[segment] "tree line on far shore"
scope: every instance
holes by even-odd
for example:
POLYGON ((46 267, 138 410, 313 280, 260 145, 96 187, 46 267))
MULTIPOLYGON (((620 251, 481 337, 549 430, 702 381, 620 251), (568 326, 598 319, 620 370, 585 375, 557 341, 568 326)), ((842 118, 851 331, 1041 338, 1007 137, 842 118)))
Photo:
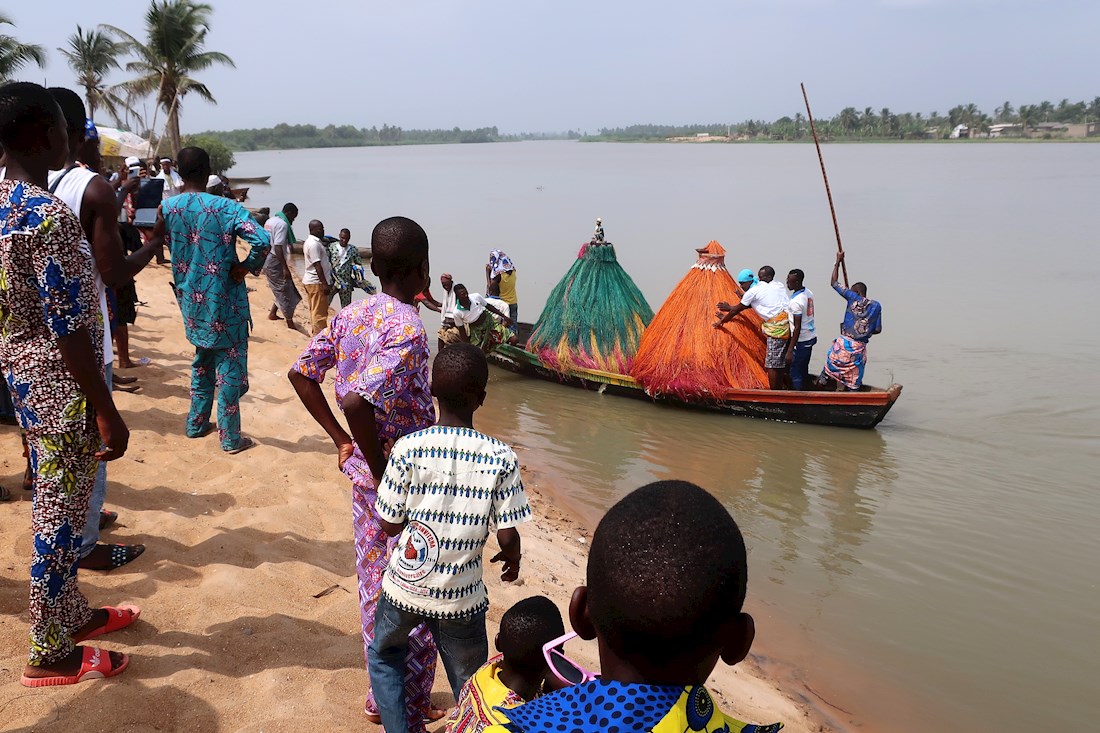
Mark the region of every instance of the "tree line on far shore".
POLYGON ((322 128, 311 124, 294 124, 280 123, 273 127, 205 132, 203 136, 219 139, 232 149, 238 151, 391 145, 460 143, 485 143, 557 136, 525 135, 502 135, 496 126, 473 129, 462 129, 456 126, 450 129, 406 129, 384 123, 382 127, 360 128, 350 125, 328 125, 322 128))
MULTIPOLYGON (((992 115, 985 113, 974 103, 956 105, 944 114, 934 111, 927 115, 919 112, 894 113, 888 107, 878 110, 868 107, 861 111, 853 107, 845 108, 829 119, 814 119, 818 135, 826 139, 923 139, 947 137, 956 126, 965 125, 978 134, 987 133, 994 124, 1016 124, 1018 137, 1031 137, 1037 126, 1045 123, 1074 124, 1100 121, 1100 95, 1089 102, 1071 102, 1066 98, 1056 104, 1049 101, 1015 107, 1009 100, 996 107, 992 115)), ((793 117, 785 116, 773 121, 749 120, 734 124, 722 123, 679 125, 657 125, 653 124, 601 129, 598 134, 582 136, 582 140, 635 141, 697 136, 701 134, 747 139, 798 140, 811 137, 810 126, 804 114, 797 112, 793 117)))

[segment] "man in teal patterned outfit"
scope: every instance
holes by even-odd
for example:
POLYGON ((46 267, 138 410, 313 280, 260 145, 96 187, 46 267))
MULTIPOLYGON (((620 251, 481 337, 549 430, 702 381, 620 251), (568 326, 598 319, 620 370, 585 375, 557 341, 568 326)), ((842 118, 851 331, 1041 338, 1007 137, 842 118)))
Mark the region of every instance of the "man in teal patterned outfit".
POLYGON ((183 317, 187 339, 197 348, 192 371, 191 406, 185 430, 189 438, 204 437, 213 427, 210 422, 215 388, 218 392, 218 430, 223 450, 236 454, 254 445, 252 440, 240 434, 239 399, 248 391, 247 350, 251 321, 245 277, 247 273, 259 274, 269 250, 270 237, 239 202, 205 192, 210 170, 209 154, 201 148, 187 147, 177 153, 177 167, 184 181, 183 192, 162 202, 153 237, 163 237, 171 252, 176 295, 183 317), (237 257, 236 242, 238 236, 251 247, 243 263, 237 257))

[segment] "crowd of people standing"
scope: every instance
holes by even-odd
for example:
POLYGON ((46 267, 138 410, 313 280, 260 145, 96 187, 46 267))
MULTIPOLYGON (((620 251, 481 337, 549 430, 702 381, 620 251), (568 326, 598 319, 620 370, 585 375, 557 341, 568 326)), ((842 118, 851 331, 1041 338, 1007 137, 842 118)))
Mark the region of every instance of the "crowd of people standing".
MULTIPOLYGON (((354 283, 331 278, 333 269, 355 272, 346 229, 337 248, 325 248, 323 223, 312 220, 305 258, 312 337, 287 374, 303 406, 334 443, 339 469, 350 479, 364 651, 371 684, 364 711, 390 733, 419 732, 446 713, 429 702, 437 654, 457 704, 448 727, 466 733, 501 724, 511 731, 628 729, 774 731, 782 725, 748 726, 719 711, 704 684, 719 660, 735 665, 747 656, 755 634, 752 618, 743 612, 747 580, 746 546, 732 517, 713 496, 691 483, 665 481, 640 488, 616 504, 595 529, 586 580, 569 599, 570 635, 551 599, 528 598, 504 613, 496 658, 489 659, 483 553, 492 528, 500 549, 492 558, 506 583, 518 580, 522 561, 519 526, 532 519, 518 458, 509 444, 476 430, 473 419, 488 392, 487 350, 516 333, 516 267, 499 249, 490 254, 484 296, 444 276, 445 303, 431 299, 428 235, 415 221, 392 216, 373 228, 370 265, 382 289, 345 305, 330 320, 328 302, 354 283), (601 673, 598 677, 566 657, 564 646, 574 636, 598 641, 601 673), (419 303, 435 304, 445 317, 438 336, 443 346, 432 363, 419 303), (321 390, 327 373, 333 373, 338 417, 321 390)), ((88 526, 100 523, 92 499, 106 463, 126 455, 131 434, 111 395, 108 287, 129 281, 165 249, 171 257, 172 288, 193 350, 189 414, 181 422, 189 439, 217 430, 223 452, 235 455, 255 444, 240 432, 240 399, 248 390, 248 344, 252 326, 246 277, 265 273, 287 325, 294 325, 287 251, 297 208, 288 203, 271 227, 262 226, 240 203, 215 192, 207 151, 187 146, 161 168, 172 182, 140 247, 127 254, 120 234, 120 198, 93 159, 81 157, 90 140, 83 106, 76 94, 23 82, 0 86, 0 131, 4 168, 0 191, 0 363, 29 451, 33 493, 29 656, 20 681, 27 687, 55 687, 117 676, 129 668, 130 656, 81 643, 128 627, 141 616, 136 606, 92 608, 79 588, 77 572, 88 526)))

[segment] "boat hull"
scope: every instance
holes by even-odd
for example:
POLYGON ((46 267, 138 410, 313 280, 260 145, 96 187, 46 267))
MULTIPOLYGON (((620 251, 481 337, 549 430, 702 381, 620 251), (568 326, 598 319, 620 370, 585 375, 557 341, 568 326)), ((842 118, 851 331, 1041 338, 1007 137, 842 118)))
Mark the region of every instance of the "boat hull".
POLYGON ((650 395, 629 376, 581 369, 560 373, 541 364, 535 355, 521 348, 506 345, 496 348, 488 357, 490 363, 514 373, 580 388, 681 408, 797 423, 859 428, 873 428, 884 418, 900 395, 902 386, 895 384, 885 390, 869 387, 857 392, 766 390, 733 390, 713 400, 685 400, 672 395, 650 395))

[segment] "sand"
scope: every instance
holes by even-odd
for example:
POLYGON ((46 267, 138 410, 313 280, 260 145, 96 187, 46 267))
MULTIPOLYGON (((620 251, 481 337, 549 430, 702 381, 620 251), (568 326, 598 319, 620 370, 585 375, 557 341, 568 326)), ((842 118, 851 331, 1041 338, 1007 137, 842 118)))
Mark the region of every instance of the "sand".
MULTIPOLYGON (((119 524, 103 532, 102 542, 146 543, 145 555, 113 573, 80 572, 81 587, 94 606, 134 602, 144 609, 135 626, 95 641, 102 647, 131 654, 131 668, 116 679, 31 691, 18 682, 26 658, 28 570, 31 546, 29 495, 20 489, 23 467, 18 430, 0 427, 1 481, 16 497, 0 507, 4 557, 0 562, 0 731, 224 731, 379 730, 365 721, 361 712, 367 684, 359 622, 348 481, 338 472, 332 444, 299 404, 285 373, 308 339, 265 317, 272 298, 263 278, 248 278, 256 324, 249 350, 251 392, 242 400, 242 428, 260 445, 236 457, 223 454, 215 434, 194 441, 183 436, 192 349, 185 338, 167 267, 151 265, 138 278, 139 295, 146 303, 130 332, 133 357, 150 357, 152 364, 122 373, 141 377, 140 394, 116 393, 115 399, 132 433, 126 457, 109 465, 107 507, 120 513, 119 524)), ((552 505, 553 489, 528 464, 525 477, 536 520, 523 526, 524 558, 520 583, 502 584, 498 573, 488 575, 490 640, 504 610, 516 601, 534 594, 548 595, 564 612, 573 588, 582 583, 590 530, 552 505)), ((835 726, 798 692, 786 693, 764 672, 769 660, 752 657, 734 669, 720 665, 708 682, 726 710, 749 722, 785 722, 791 731, 832 730, 835 726)), ((590 668, 597 668, 594 643, 574 641, 568 652, 590 668)), ((453 702, 440 663, 432 700, 440 707, 453 702)), ((535 457, 519 449, 525 465, 535 457)))

